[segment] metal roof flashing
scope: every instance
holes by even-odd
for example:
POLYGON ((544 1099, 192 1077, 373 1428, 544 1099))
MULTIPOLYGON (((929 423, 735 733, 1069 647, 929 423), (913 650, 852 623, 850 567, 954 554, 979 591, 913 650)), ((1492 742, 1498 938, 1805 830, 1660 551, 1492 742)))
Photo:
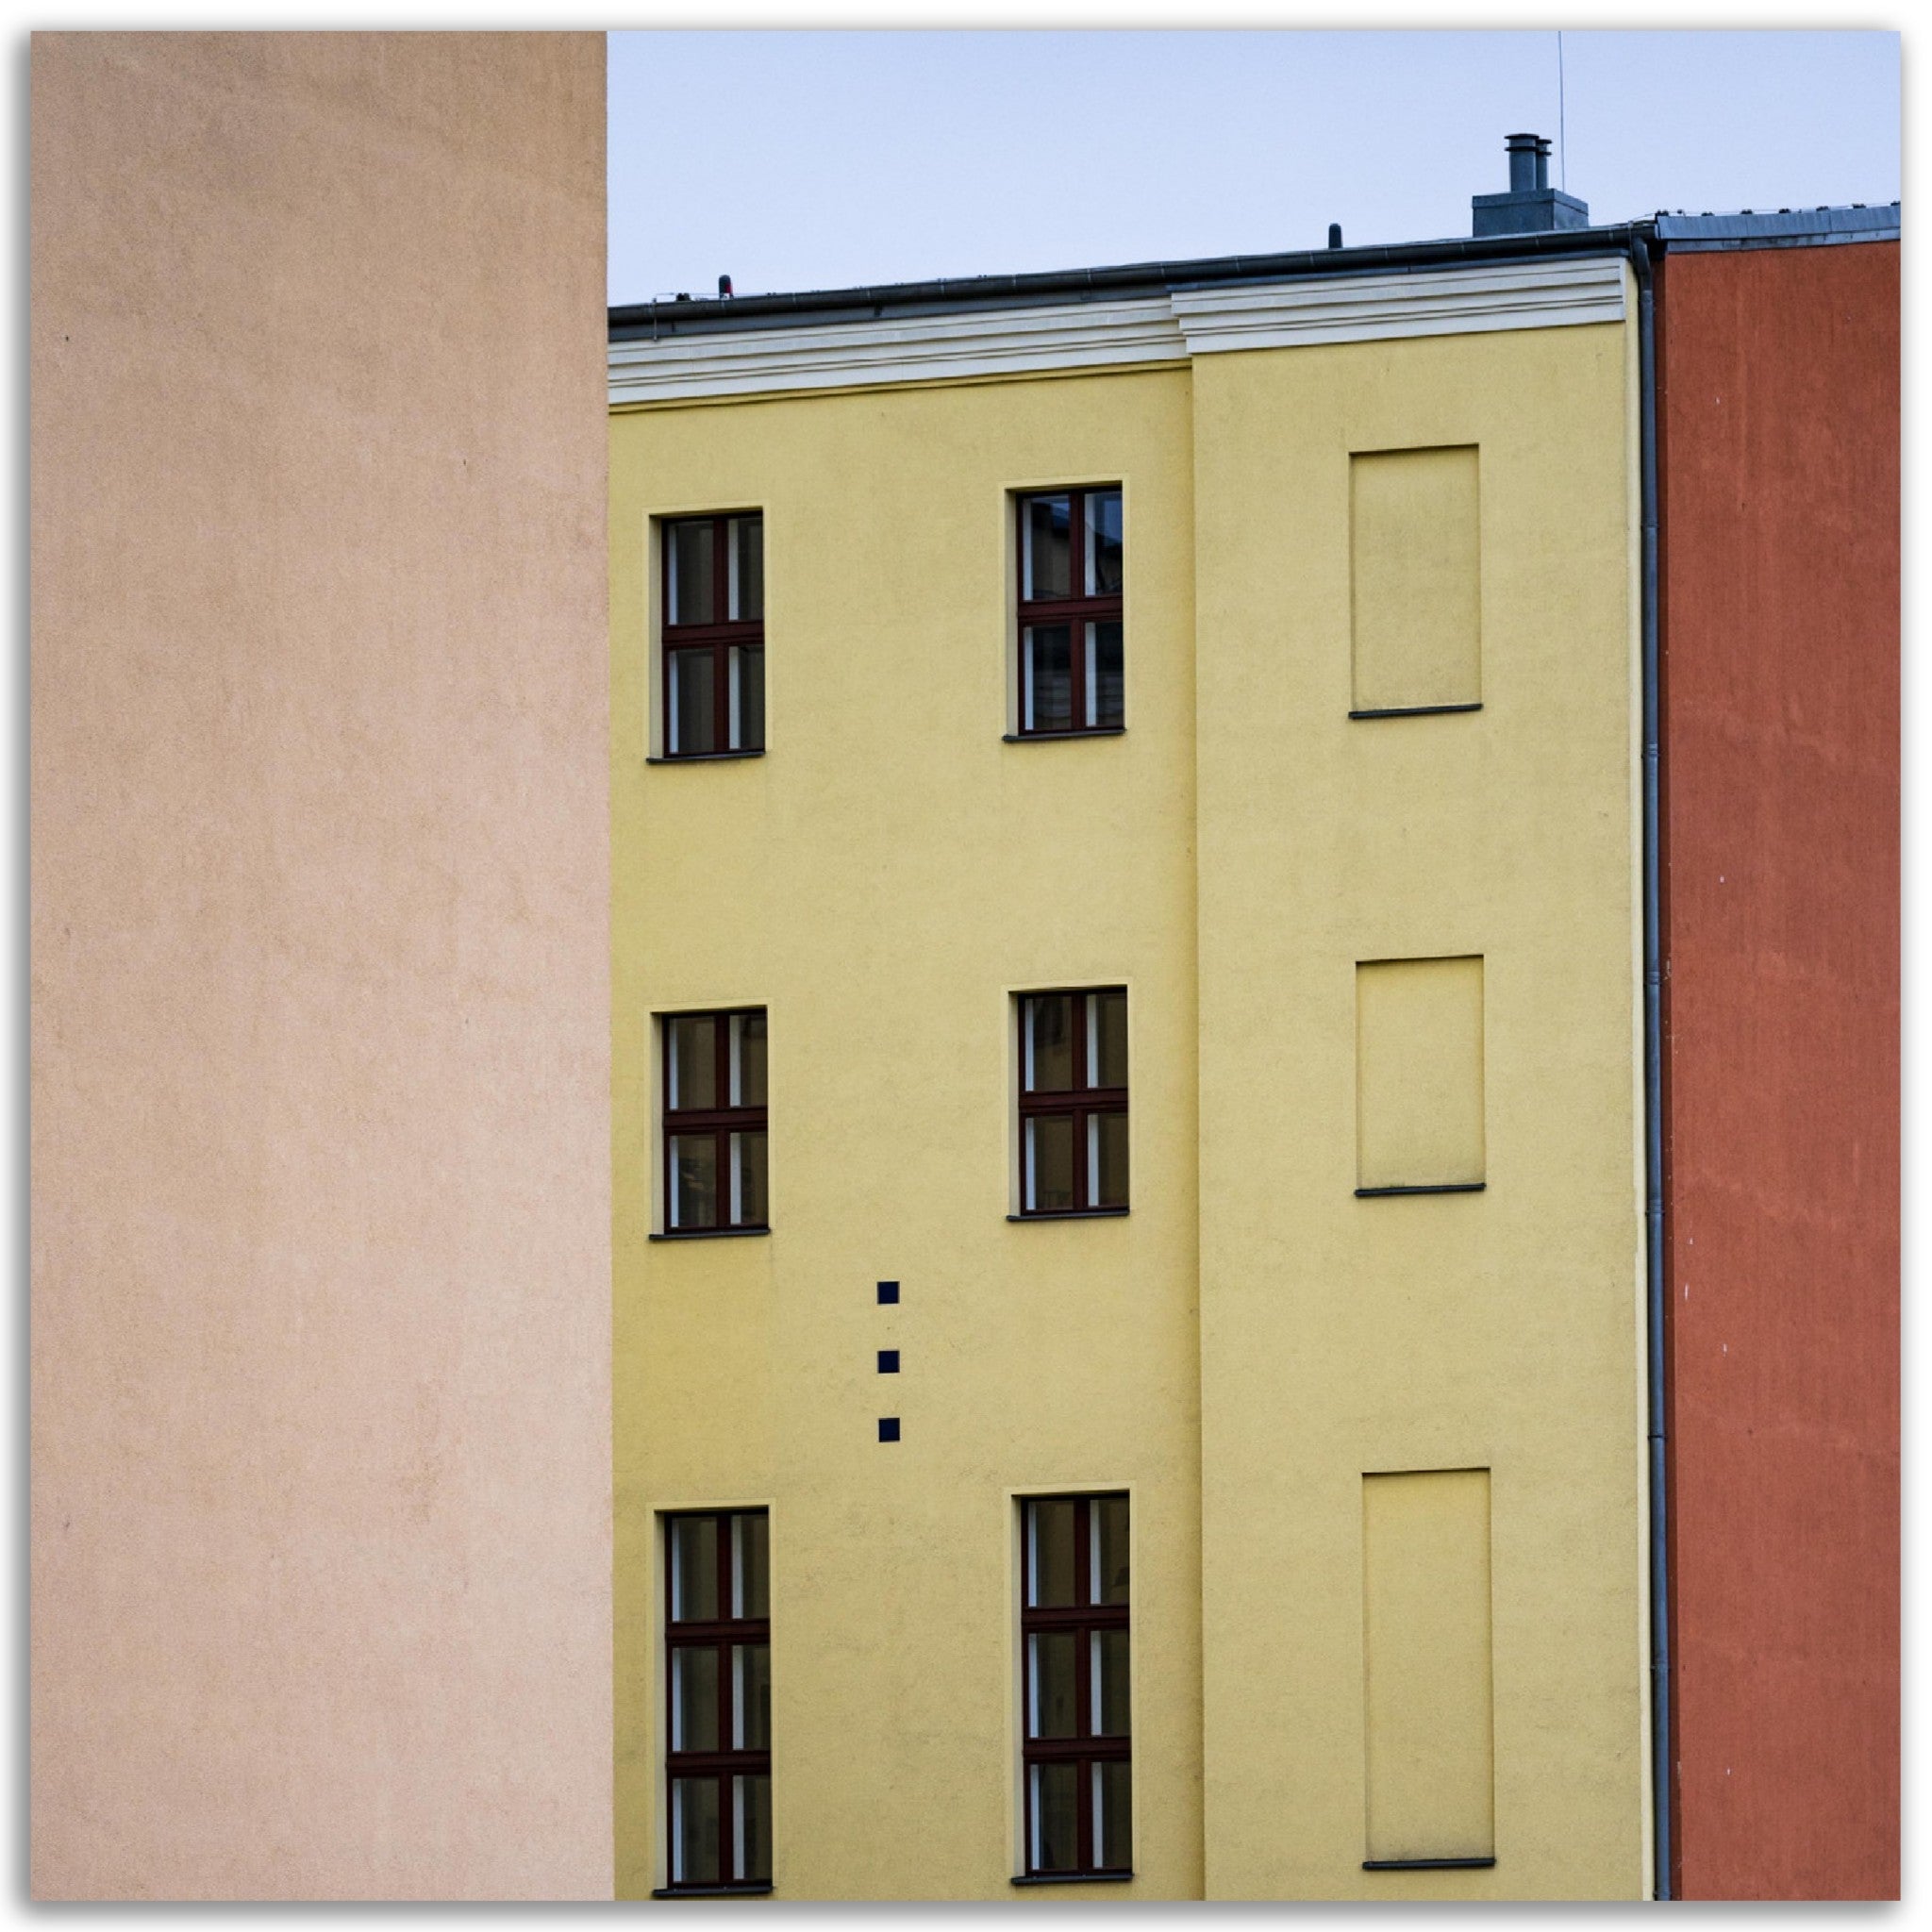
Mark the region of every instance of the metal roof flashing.
POLYGON ((1658 213, 1654 224, 1657 237, 1667 249, 1685 252, 1787 246, 1814 246, 1864 242, 1898 242, 1901 234, 1901 204, 1897 202, 1874 207, 1857 205, 1768 211, 1743 210, 1728 213, 1658 213))
POLYGON ((702 298, 614 306, 607 311, 611 343, 663 341, 740 330, 822 326, 842 323, 1121 301, 1237 283, 1286 282, 1517 262, 1556 255, 1623 254, 1650 225, 1641 223, 1520 234, 1141 263, 1024 275, 978 276, 808 291, 702 298))

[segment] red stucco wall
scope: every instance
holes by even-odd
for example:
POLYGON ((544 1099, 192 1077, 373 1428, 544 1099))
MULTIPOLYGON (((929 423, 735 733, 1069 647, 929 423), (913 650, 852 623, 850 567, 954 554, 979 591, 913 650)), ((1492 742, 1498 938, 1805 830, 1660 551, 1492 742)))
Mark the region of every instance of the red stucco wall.
POLYGON ((1899 258, 1896 243, 1672 255, 1662 272, 1661 321, 1669 1324, 1677 1888, 1690 1898, 1887 1898, 1899 1890, 1899 258))

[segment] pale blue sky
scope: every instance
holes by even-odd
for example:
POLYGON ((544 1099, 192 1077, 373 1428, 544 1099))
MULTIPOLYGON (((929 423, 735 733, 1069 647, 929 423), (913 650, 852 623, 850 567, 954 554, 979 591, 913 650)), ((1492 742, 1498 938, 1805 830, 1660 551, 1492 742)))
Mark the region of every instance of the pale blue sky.
MULTIPOLYGON (((740 293, 1323 245, 1331 220, 1353 244, 1467 235, 1471 195, 1506 187, 1505 133, 1558 133, 1557 35, 1525 31, 614 31, 609 38, 610 299, 622 303, 681 291, 708 294, 726 272, 740 293)), ((1891 32, 1724 31, 1564 33, 1567 186, 1604 222, 1655 212, 1890 201, 1900 196, 1899 41, 1891 32)))

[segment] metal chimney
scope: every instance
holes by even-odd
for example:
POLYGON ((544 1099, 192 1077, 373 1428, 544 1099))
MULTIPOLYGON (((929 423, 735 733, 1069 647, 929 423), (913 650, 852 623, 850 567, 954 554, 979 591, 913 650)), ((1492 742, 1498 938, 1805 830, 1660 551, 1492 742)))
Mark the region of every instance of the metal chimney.
POLYGON ((1506 138, 1510 184, 1508 192, 1473 196, 1473 235, 1477 238, 1545 230, 1581 228, 1589 226, 1588 204, 1548 186, 1549 140, 1534 133, 1512 133, 1506 138))

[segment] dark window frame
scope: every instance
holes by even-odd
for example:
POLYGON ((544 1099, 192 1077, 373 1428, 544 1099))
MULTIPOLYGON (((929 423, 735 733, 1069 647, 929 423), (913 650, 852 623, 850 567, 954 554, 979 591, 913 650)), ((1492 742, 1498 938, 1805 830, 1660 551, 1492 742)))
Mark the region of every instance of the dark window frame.
POLYGON ((767 1050, 769 1054, 769 1008, 746 1005, 730 1008, 684 1010, 659 1014, 662 1100, 660 1114, 662 1146, 663 1224, 660 1240, 769 1233, 769 1217, 756 1222, 729 1221, 730 1136, 735 1133, 763 1132, 767 1139, 766 1193, 769 1211, 769 1105, 674 1109, 671 1103, 672 1059, 671 1027, 674 1022, 708 1019, 714 1023, 714 1095, 729 1096, 730 1020, 758 1014, 767 1020, 767 1050), (675 1179, 674 1150, 675 1139, 708 1134, 713 1138, 720 1218, 705 1226, 676 1225, 674 1217, 675 1179))
POLYGON ((663 741, 659 762, 679 762, 762 756, 765 750, 762 655, 766 644, 762 590, 759 618, 753 620, 718 619, 717 612, 722 600, 727 611, 730 561, 729 530, 732 522, 755 517, 760 525, 759 543, 762 557, 763 511, 759 508, 659 518, 660 636, 659 644, 663 741), (712 531, 712 622, 674 624, 672 598, 672 546, 676 529, 708 524, 712 531), (675 658, 704 652, 710 654, 714 737, 723 741, 705 752, 673 748, 675 693, 674 672, 675 658), (757 744, 730 745, 729 663, 732 648, 756 648, 760 654, 760 728, 757 744))
POLYGON ((1131 1155, 1129 1166, 1128 1199, 1117 1204, 1092 1204, 1093 1177, 1090 1170, 1087 1123, 1091 1114, 1118 1113, 1123 1117, 1131 1146, 1131 1063, 1127 1084, 1105 1088, 1084 1085, 1088 1073, 1088 1000, 1113 993, 1126 999, 1127 990, 1123 984, 1091 987, 1045 989, 1016 993, 1018 1213, 1009 1219, 1025 1220, 1111 1217, 1127 1213, 1132 1197, 1131 1155), (1026 1133, 1030 1119, 1072 1117, 1073 1191, 1076 1205, 1069 1208, 1041 1208, 1029 1205, 1026 1174, 1026 1133), (1027 1084, 1027 1051, 1030 1004, 1038 999, 1067 998, 1074 1001, 1071 1032, 1073 1085, 1066 1090, 1032 1091, 1027 1084))
POLYGON ((1021 1498, 1021 1704, 1024 1876, 1028 1880, 1127 1879, 1133 1875, 1131 1855, 1124 1864, 1099 1866, 1093 1861, 1092 1767, 1100 1762, 1132 1762, 1131 1693, 1129 1698, 1130 1728, 1120 1735, 1092 1732, 1091 1636, 1102 1630, 1128 1631, 1128 1670, 1132 1680, 1131 1566, 1127 1603, 1105 1605, 1093 1601, 1091 1512, 1093 1502, 1117 1498, 1128 1503, 1128 1536, 1132 1536, 1131 1495, 1124 1490, 1028 1495, 1021 1498), (1029 1716, 1034 1707, 1033 1635, 1067 1631, 1074 1632, 1077 1731, 1072 1738, 1033 1738, 1029 1716), (1034 1765, 1070 1762, 1076 1765, 1077 1863, 1072 1870, 1042 1870, 1035 1864, 1034 1765), (1029 1600, 1036 1594, 1033 1568, 1036 1541, 1028 1532, 1033 1507, 1052 1501, 1074 1505, 1075 1603, 1062 1607, 1034 1607, 1029 1600))
POLYGON ((763 1644, 770 1651, 771 1617, 757 1618, 722 1615, 710 1620, 680 1620, 675 1616, 674 1523, 710 1520, 716 1526, 718 1607, 727 1613, 732 1602, 732 1520, 758 1516, 767 1524, 767 1591, 769 1595, 769 1510, 748 1507, 717 1510, 677 1510, 663 1515, 666 1718, 664 1738, 666 1859, 664 1894, 770 1891, 771 1875, 740 1879, 725 1874, 736 1869, 741 1854, 731 1780, 739 1776, 771 1775, 771 1749, 730 1748, 734 1718, 731 1652, 736 1645, 763 1644), (672 1702, 675 1651, 708 1648, 717 1651, 719 1750, 682 1751, 672 1748, 672 1702), (716 1879, 679 1879, 676 1869, 675 1781, 715 1777, 718 1785, 721 1876, 716 1879))
POLYGON ((1026 491, 1014 495, 1015 534, 1014 573, 1017 617, 1013 639, 1015 704, 1013 741, 1119 735, 1125 730, 1124 680, 1125 645, 1124 610, 1125 568, 1124 490, 1120 483, 1092 483, 1075 487, 1026 491), (1070 582, 1080 581, 1084 592, 1059 599, 1026 597, 1026 519, 1031 504, 1058 497, 1069 498, 1070 582), (1025 633, 1030 626, 1065 624, 1069 631, 1070 716, 1074 722, 1068 726, 1029 726, 1026 721, 1028 671, 1025 633), (1122 591, 1085 595, 1085 502, 1090 495, 1118 495, 1122 502, 1122 591), (1089 623, 1116 623, 1122 625, 1122 714, 1119 721, 1086 723, 1087 689, 1084 626, 1089 623))

